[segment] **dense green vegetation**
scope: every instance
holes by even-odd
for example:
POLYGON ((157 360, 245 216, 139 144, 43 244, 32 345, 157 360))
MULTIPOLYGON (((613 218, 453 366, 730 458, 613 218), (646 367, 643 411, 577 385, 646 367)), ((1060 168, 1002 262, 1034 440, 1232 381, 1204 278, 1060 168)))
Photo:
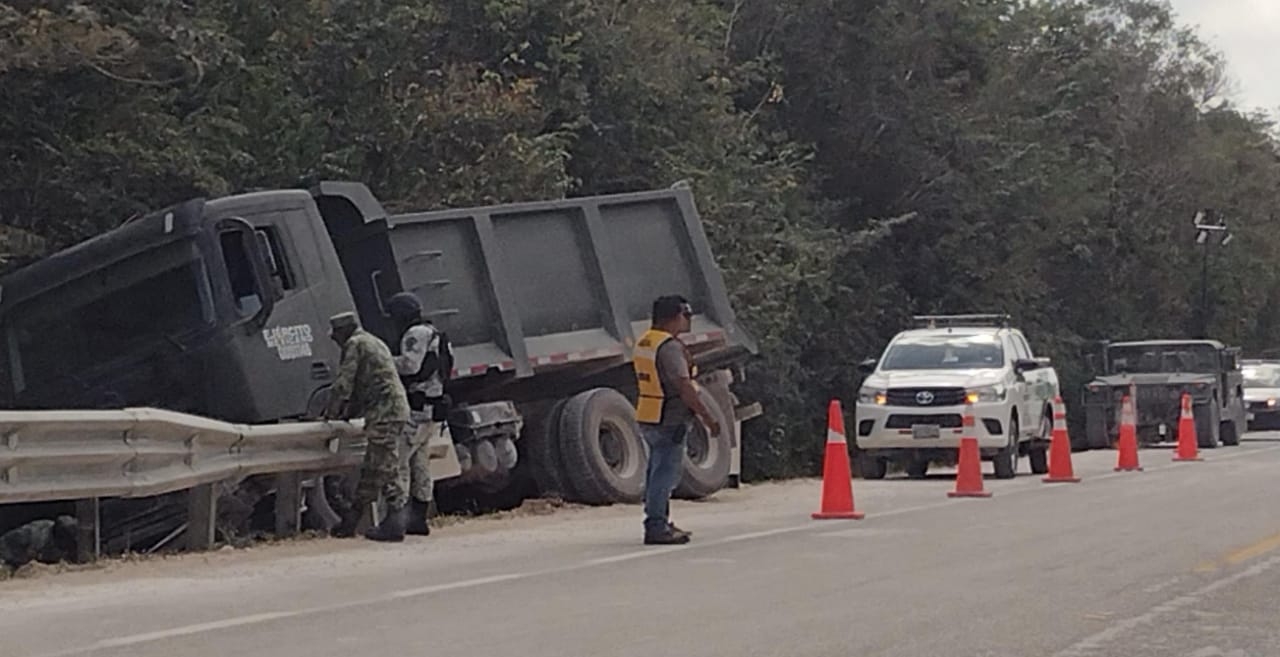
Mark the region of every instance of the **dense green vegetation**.
POLYGON ((815 471, 825 402, 832 395, 852 401, 859 382, 852 365, 879 350, 913 312, 1011 311, 1040 350, 1052 355, 1073 394, 1085 375, 1079 349, 1098 337, 1184 336, 1196 327, 1200 256, 1189 224, 1197 208, 1213 207, 1231 217, 1238 239, 1214 254, 1212 334, 1257 350, 1280 342, 1280 228, 1272 209, 1280 191, 1280 162, 1270 125, 1221 101, 1225 80, 1222 62, 1156 0, 857 0, 302 0, 288 3, 160 0, 0 1, 0 253, 12 263, 112 227, 137 212, 190 197, 337 177, 364 180, 395 207, 413 209, 641 189, 687 180, 693 186, 738 309, 764 346, 746 387, 770 406, 748 435, 748 476, 778 476, 815 471))

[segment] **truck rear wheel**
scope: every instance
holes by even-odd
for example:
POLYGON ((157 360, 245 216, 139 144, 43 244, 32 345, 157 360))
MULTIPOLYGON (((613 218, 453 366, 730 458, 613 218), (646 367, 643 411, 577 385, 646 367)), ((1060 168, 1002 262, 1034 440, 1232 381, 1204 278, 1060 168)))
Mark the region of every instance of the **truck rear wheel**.
POLYGON ((546 497, 558 497, 562 499, 571 499, 575 496, 565 474, 565 467, 561 454, 559 436, 559 426, 563 410, 568 400, 557 400, 548 406, 540 416, 535 418, 526 428, 519 442, 522 454, 527 458, 530 471, 539 495, 546 497))
POLYGON ((589 504, 638 503, 643 496, 647 457, 635 418, 634 406, 620 393, 610 388, 598 388, 581 393, 569 399, 563 409, 559 424, 559 444, 569 481, 581 502, 589 504))
POLYGON ((672 495, 681 499, 700 499, 710 496, 728 485, 732 455, 732 440, 730 433, 732 429, 733 409, 726 409, 716 401, 716 396, 705 388, 700 388, 699 392, 702 402, 720 425, 722 430, 718 436, 711 436, 701 422, 695 420, 687 439, 682 477, 672 495))

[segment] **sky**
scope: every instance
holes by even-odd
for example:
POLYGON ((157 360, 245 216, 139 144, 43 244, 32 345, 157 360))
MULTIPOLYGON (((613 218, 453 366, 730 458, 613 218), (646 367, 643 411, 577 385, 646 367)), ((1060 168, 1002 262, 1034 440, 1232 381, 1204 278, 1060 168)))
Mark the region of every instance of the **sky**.
POLYGON ((1280 42, 1280 0, 1170 0, 1183 23, 1199 26, 1199 34, 1228 58, 1230 76, 1234 84, 1232 99, 1236 105, 1246 109, 1261 109, 1269 111, 1273 116, 1280 117, 1280 55, 1275 51, 1280 42))

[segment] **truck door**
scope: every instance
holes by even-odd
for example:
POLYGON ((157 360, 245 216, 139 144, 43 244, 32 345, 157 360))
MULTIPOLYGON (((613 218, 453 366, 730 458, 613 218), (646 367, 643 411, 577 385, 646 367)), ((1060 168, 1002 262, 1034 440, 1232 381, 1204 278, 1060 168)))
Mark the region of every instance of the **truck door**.
MULTIPOLYGON (((349 294, 344 308, 332 308, 318 299, 330 299, 331 277, 327 276, 322 251, 305 207, 274 208, 238 214, 252 227, 258 254, 249 254, 244 238, 231 228, 220 229, 219 238, 233 294, 233 309, 247 330, 234 333, 241 362, 254 405, 253 417, 245 421, 267 421, 304 416, 316 391, 331 384, 336 373, 339 351, 328 337, 328 315, 350 307, 349 294), (252 277, 253 256, 265 261, 268 300, 264 300, 252 277), (263 314, 264 302, 269 305, 269 313, 263 314)), ((340 272, 335 272, 338 282, 342 281, 340 272)))

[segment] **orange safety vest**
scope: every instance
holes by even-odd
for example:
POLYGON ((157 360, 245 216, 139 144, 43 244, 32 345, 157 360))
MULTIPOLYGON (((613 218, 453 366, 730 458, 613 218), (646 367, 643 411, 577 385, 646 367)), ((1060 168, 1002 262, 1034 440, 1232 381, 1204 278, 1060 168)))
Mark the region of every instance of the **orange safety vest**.
MULTIPOLYGON (((658 370, 657 353, 666 342, 676 338, 671 334, 651 327, 639 340, 634 351, 633 364, 637 379, 639 394, 636 406, 637 421, 646 424, 658 424, 662 422, 665 406, 668 399, 678 398, 678 391, 669 394, 663 387, 658 370)), ((697 367, 693 364, 686 347, 681 343, 690 366, 690 377, 694 379, 697 375, 697 367)))

